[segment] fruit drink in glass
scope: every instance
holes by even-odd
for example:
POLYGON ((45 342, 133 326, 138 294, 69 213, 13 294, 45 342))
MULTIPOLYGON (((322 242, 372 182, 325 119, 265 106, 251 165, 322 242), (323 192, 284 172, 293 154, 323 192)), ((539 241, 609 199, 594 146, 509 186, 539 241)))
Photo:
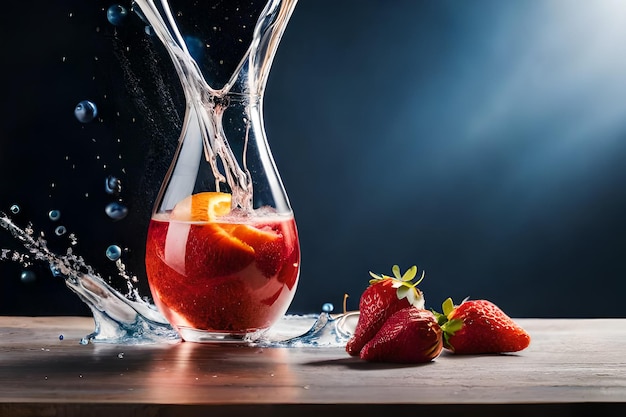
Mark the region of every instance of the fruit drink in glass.
POLYGON ((241 341, 267 329, 286 312, 294 296, 299 274, 300 253, 295 222, 292 215, 277 214, 271 209, 259 209, 245 215, 230 212, 230 195, 225 193, 205 192, 193 195, 177 204, 170 213, 156 213, 151 220, 148 231, 146 251, 146 265, 149 284, 157 307, 185 340, 205 342, 216 341, 241 341))

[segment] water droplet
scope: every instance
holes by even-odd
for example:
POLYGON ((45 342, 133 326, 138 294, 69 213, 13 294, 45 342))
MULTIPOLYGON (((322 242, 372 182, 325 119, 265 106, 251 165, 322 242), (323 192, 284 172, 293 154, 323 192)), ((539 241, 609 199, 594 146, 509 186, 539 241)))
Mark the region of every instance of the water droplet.
POLYGON ((50 270, 52 274, 54 277, 58 277, 62 275, 61 271, 60 271, 59 267, 53 264, 50 264, 50 270))
POLYGON ((11 213, 16 214, 20 212, 20 207, 17 205, 12 205, 10 208, 11 213))
POLYGON ((48 214, 49 219, 53 221, 55 221, 59 220, 61 216, 61 212, 58 210, 50 210, 48 214))
POLYGON ((327 303, 329 302, 322 304, 322 311, 328 313, 332 312, 334 309, 334 305, 331 303, 327 303))
POLYGON ((55 229, 55 233, 57 236, 61 236, 66 233, 67 230, 66 230, 65 226, 59 226, 55 229))
POLYGON ((106 193, 111 194, 116 194, 121 192, 121 181, 117 178, 113 176, 108 176, 105 181, 105 189, 106 193))
POLYGON ((82 123, 87 123, 92 121, 96 117, 98 113, 96 105, 90 101, 84 100, 77 104, 75 108, 74 113, 77 119, 82 123))
POLYGON ((21 279, 22 283, 26 284, 30 284, 36 281, 36 275, 33 271, 29 270, 26 270, 21 273, 21 279))
POLYGON ((112 25, 119 26, 123 24, 128 15, 128 12, 126 8, 118 4, 110 6, 107 10, 107 19, 112 25))
POLYGON ((106 250, 106 257, 112 261, 115 261, 119 259, 121 255, 121 249, 119 246, 115 245, 110 245, 106 250))
POLYGON ((109 204, 105 207, 105 211, 108 216, 112 219, 117 221, 122 219, 126 217, 128 213, 127 207, 117 202, 114 202, 109 204))

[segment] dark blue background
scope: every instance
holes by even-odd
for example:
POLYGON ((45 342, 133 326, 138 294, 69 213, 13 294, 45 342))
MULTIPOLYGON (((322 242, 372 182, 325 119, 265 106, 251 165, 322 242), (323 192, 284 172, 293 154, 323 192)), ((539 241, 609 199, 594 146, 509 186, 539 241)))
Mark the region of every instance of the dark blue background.
MULTIPOLYGON (((626 4, 617 0, 585 1, 553 1, 300 0, 284 35, 271 72, 265 100, 265 122, 269 141, 296 215, 302 246, 302 277, 291 312, 318 312, 324 302, 333 302, 340 311, 344 293, 349 294, 348 309, 355 309, 369 278, 368 272, 389 273, 394 263, 405 269, 415 264, 427 273, 422 285, 428 307, 438 307, 447 296, 491 299, 514 317, 626 317, 622 299, 625 291, 626 209, 626 24, 626 4)), ((37 13, 9 5, 1 18, 5 75, 0 122, 0 211, 16 203, 23 208, 15 220, 45 232, 52 249, 65 250, 68 237, 55 237, 47 212, 54 207, 62 211, 62 223, 79 237, 74 249, 106 277, 115 272, 103 251, 114 242, 125 248, 124 259, 133 274, 143 275, 143 239, 153 200, 176 140, 181 97, 170 90, 171 111, 156 111, 147 104, 161 96, 157 88, 175 85, 162 61, 166 74, 124 72, 122 68, 139 68, 132 52, 141 47, 141 37, 130 28, 113 29, 104 15, 110 2, 73 1, 37 3, 37 13), (103 190, 104 179, 113 173, 123 180, 122 200, 131 211, 125 220, 111 223, 102 210, 111 199, 103 190), (102 120, 83 126, 73 116, 74 105, 83 98, 97 101, 102 120)), ((90 314, 80 301, 42 266, 33 265, 38 280, 28 285, 19 280, 23 266, 0 260, 0 314, 90 314)), ((0 230, 1 248, 19 248, 4 230, 0 230)))

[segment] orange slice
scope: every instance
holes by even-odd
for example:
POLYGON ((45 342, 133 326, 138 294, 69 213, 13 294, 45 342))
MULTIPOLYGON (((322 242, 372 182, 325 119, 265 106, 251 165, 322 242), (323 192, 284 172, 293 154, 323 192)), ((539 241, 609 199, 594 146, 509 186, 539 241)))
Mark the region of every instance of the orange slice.
POLYGON ((285 258, 285 249, 283 236, 271 230, 263 230, 244 224, 239 225, 234 225, 228 229, 228 233, 253 248, 255 253, 255 260, 258 268, 266 277, 270 277, 278 273, 285 258))
POLYGON ((234 224, 230 225, 224 224, 223 227, 233 236, 257 250, 263 245, 277 241, 281 237, 275 231, 264 231, 248 225, 242 224, 234 224))
POLYGON ((187 221, 196 221, 200 222, 215 221, 218 217, 223 216, 229 213, 231 208, 231 195, 226 193, 218 192, 203 192, 196 194, 190 195, 176 204, 171 213, 170 217, 172 220, 187 221))

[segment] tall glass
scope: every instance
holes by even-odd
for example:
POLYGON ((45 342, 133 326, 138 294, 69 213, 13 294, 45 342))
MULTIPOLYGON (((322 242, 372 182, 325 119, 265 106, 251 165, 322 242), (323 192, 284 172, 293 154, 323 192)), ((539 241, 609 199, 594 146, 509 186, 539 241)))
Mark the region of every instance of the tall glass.
POLYGON ((294 215, 267 141, 263 120, 263 96, 270 68, 280 40, 297 0, 228 1, 136 0, 140 14, 166 49, 178 74, 186 102, 186 113, 177 151, 157 197, 148 231, 146 251, 146 272, 155 304, 184 340, 198 342, 238 342, 256 339, 286 313, 296 291, 300 268, 300 248, 294 215))

